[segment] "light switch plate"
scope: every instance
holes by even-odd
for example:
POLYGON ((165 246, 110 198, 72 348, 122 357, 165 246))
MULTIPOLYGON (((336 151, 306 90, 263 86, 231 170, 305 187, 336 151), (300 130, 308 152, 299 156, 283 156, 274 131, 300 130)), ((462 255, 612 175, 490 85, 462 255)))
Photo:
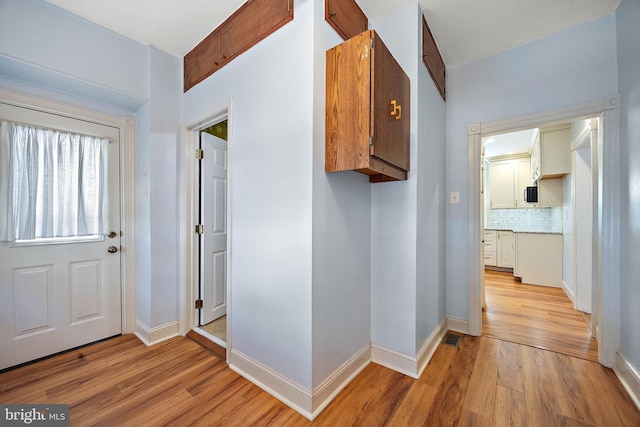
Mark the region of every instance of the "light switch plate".
POLYGON ((460 202, 460 193, 458 192, 450 192, 450 204, 459 204, 460 202))

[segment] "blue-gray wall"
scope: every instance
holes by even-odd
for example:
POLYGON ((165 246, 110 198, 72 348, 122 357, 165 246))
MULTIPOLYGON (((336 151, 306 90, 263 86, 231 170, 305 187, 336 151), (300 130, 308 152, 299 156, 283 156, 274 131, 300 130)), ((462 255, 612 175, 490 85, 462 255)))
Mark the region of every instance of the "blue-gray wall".
POLYGON ((640 369, 640 341, 638 333, 640 322, 640 264, 637 257, 640 252, 640 25, 640 2, 633 0, 623 0, 616 12, 617 26, 617 41, 618 71, 621 100, 621 116, 620 141, 621 173, 620 252, 620 293, 621 305, 620 309, 621 331, 620 350, 634 366, 636 370, 640 369))

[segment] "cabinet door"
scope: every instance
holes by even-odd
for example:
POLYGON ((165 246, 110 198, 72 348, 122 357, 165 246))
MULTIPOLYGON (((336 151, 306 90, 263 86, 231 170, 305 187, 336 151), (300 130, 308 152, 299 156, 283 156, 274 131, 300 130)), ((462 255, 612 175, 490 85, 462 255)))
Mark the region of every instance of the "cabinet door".
POLYGON ((358 5, 355 0, 325 0, 325 20, 346 40, 359 34, 368 29, 368 20, 366 16, 358 5))
POLYGON ((497 267, 514 268, 515 248, 514 233, 511 231, 499 231, 497 237, 497 267))
POLYGON ((248 0, 236 13, 233 19, 226 20, 220 27, 220 58, 222 62, 228 62, 251 47, 293 18, 290 0, 248 0))
POLYGON ((184 64, 184 91, 186 91, 210 75, 218 69, 220 65, 219 60, 220 55, 219 50, 220 32, 217 30, 211 33, 194 48, 184 56, 183 62, 184 64))
POLYGON ((489 169, 489 183, 490 209, 510 208, 514 208, 514 164, 511 160, 491 162, 489 169))
POLYGON ((427 69, 444 101, 446 98, 446 68, 443 60, 423 14, 422 19, 422 54, 423 62, 427 69))
POLYGON ((371 86, 372 109, 371 114, 371 134, 373 144, 370 149, 370 154, 401 169, 408 171, 410 166, 409 150, 410 138, 410 84, 409 79, 382 41, 376 34, 372 32, 374 36, 372 53, 371 86))
POLYGON ((549 131, 541 132, 541 157, 540 162, 541 174, 541 178, 556 178, 561 177, 571 172, 571 161, 570 152, 571 132, 570 128, 549 131))

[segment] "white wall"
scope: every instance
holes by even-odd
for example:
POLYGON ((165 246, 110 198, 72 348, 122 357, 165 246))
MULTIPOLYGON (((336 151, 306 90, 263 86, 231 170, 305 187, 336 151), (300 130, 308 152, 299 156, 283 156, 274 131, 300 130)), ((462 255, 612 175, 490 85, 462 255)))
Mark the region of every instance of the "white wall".
POLYGON ((468 318, 469 251, 468 236, 470 223, 468 202, 469 198, 469 152, 467 129, 469 124, 496 121, 555 109, 601 98, 617 93, 616 42, 615 15, 610 15, 594 21, 584 24, 449 71, 447 80, 448 90, 447 113, 447 191, 461 191, 461 204, 447 206, 446 259, 447 303, 447 315, 464 319, 468 318))
POLYGON ((371 187, 368 176, 354 172, 341 172, 328 174, 324 173, 325 142, 326 50, 344 41, 324 19, 324 5, 322 1, 314 1, 314 68, 313 187, 313 383, 314 389, 346 362, 370 343, 371 279, 371 187))
POLYGON ((640 344, 637 327, 640 323, 640 288, 637 281, 640 276, 640 264, 637 257, 640 252, 640 167, 640 146, 638 142, 640 138, 640 55, 638 49, 638 40, 640 40, 640 28, 637 24, 640 20, 640 5, 637 1, 623 0, 616 12, 617 26, 617 42, 618 66, 621 102, 620 154, 621 158, 621 190, 620 233, 621 237, 620 284, 621 352, 625 354, 628 360, 636 369, 640 369, 640 344))
POLYGON ((148 96, 148 52, 145 46, 96 25, 40 0, 3 0, 0 5, 0 85, 13 89, 25 91, 38 95, 45 95, 61 101, 83 104, 112 113, 115 107, 125 111, 134 112, 145 103, 148 96))
POLYGON ((371 325, 372 341, 385 348, 412 356, 416 354, 444 317, 444 252, 444 175, 446 107, 421 60, 421 26, 422 12, 418 3, 412 3, 391 15, 371 24, 409 77, 411 82, 411 163, 408 181, 381 183, 372 186, 372 316, 371 325))
POLYGON ((304 0, 295 2, 295 19, 287 24, 183 95, 183 121, 188 122, 200 117, 224 101, 232 99, 230 142, 231 150, 229 192, 231 199, 231 301, 232 345, 234 349, 250 357, 307 389, 312 389, 312 217, 314 55, 313 46, 313 0, 304 0))
POLYGON ((417 121, 418 116, 417 99, 418 87, 416 80, 418 55, 416 34, 418 30, 417 5, 410 5, 388 17, 371 24, 411 81, 410 95, 411 99, 410 126, 411 130, 410 149, 410 170, 407 181, 377 183, 372 186, 372 228, 371 235, 372 243, 371 260, 372 312, 371 327, 372 341, 377 344, 410 355, 416 355, 416 294, 417 198, 417 121))

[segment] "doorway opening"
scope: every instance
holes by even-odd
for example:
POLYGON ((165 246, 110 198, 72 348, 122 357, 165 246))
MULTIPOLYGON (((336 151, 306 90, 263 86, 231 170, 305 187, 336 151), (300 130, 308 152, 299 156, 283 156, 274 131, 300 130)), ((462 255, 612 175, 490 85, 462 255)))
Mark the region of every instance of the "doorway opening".
MULTIPOLYGON (((589 150, 593 156, 591 186, 594 195, 589 207, 592 214, 590 254, 578 256, 590 258, 591 266, 575 269, 565 275, 569 282, 583 281, 582 277, 576 278, 576 272, 590 270, 592 279, 592 319, 593 335, 598 339, 598 359, 604 366, 612 366, 614 361, 616 338, 619 334, 619 324, 602 313, 616 313, 615 299, 619 293, 617 276, 612 259, 619 254, 610 243, 617 238, 619 231, 613 221, 609 211, 619 204, 619 197, 612 191, 605 191, 616 183, 619 106, 618 96, 613 96, 592 102, 543 113, 485 124, 470 124, 469 129, 469 173, 469 189, 479 189, 470 191, 469 198, 470 219, 469 238, 471 243, 469 279, 469 334, 482 335, 482 329, 485 264, 484 238, 486 215, 484 207, 485 200, 484 185, 489 178, 484 169, 482 138, 537 127, 553 128, 575 121, 592 119, 598 116, 597 140, 589 150), (613 248, 611 253, 602 247, 613 248)), ((580 215, 562 206, 559 219, 564 225, 570 219, 572 226, 580 215)), ((575 250, 585 245, 576 241, 575 233, 571 236, 572 248, 571 257, 577 256, 575 250)), ((566 183, 560 183, 560 195, 572 188, 566 183)), ((514 254, 514 271, 519 270, 518 255, 514 254)), ((560 275, 568 267, 560 262, 560 275)), ((521 278, 527 272, 517 271, 515 275, 521 278)), ((538 185, 543 180, 539 177, 531 184, 538 185)), ((555 286, 566 290, 566 286, 561 282, 555 286)), ((554 177, 545 177, 551 179, 543 185, 548 187, 554 177)), ((533 271, 547 272, 543 267, 533 271)), ((571 140, 575 142, 576 135, 572 135, 571 140)), ((562 239, 559 247, 562 254, 562 239)), ((590 293, 582 291, 583 296, 590 293)))
POLYGON ((199 131, 198 171, 199 180, 198 235, 199 242, 198 261, 198 328, 211 336, 213 341, 226 347, 227 335, 227 282, 228 234, 227 219, 228 123, 226 119, 199 131))
POLYGON ((197 250, 197 281, 196 290, 197 332, 214 343, 226 349, 227 340, 228 250, 228 241, 229 237, 227 215, 228 198, 227 194, 228 184, 228 122, 226 117, 219 119, 213 124, 198 131, 198 147, 196 151, 197 167, 197 196, 194 211, 196 216, 197 250))
POLYGON ((592 300, 592 269, 593 195, 596 182, 592 173, 596 153, 598 122, 597 118, 570 119, 563 123, 482 136, 482 165, 484 173, 481 204, 484 240, 483 334, 493 337, 597 361, 597 343, 591 326, 592 300))
POLYGON ((231 261, 230 232, 231 226, 230 203, 231 195, 229 191, 231 179, 232 135, 231 104, 230 100, 219 105, 186 125, 185 144, 183 163, 183 185, 184 202, 182 211, 184 244, 183 262, 184 270, 182 293, 183 308, 181 333, 191 338, 226 360, 231 348, 231 288, 231 261))

